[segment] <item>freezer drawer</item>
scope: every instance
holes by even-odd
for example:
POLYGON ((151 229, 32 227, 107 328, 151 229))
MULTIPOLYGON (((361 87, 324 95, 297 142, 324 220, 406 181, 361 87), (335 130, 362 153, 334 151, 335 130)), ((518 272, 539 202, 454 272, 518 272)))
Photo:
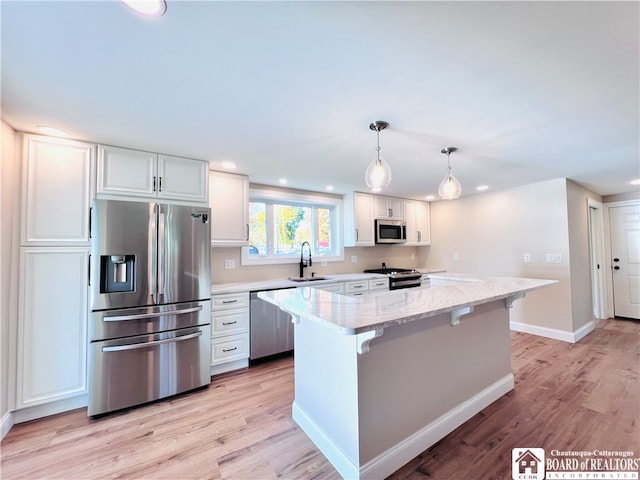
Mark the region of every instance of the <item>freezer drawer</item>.
POLYGON ((91 319, 89 337, 91 341, 97 341, 137 335, 141 335, 202 325, 209 324, 211 320, 211 302, 208 300, 199 302, 188 302, 179 304, 165 305, 92 312, 91 319))
POLYGON ((92 416, 144 403, 210 384, 211 333, 210 324, 197 327, 113 340, 94 342, 90 343, 91 377, 89 392, 89 402, 88 415, 92 416))

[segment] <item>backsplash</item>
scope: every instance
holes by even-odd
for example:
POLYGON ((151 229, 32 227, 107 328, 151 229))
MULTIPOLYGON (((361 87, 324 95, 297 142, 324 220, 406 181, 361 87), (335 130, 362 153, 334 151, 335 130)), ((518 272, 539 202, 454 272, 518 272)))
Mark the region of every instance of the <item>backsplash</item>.
MULTIPOLYGON (((380 268, 381 262, 385 262, 388 267, 421 269, 427 264, 427 258, 430 247, 411 247, 392 245, 380 245, 373 247, 361 247, 345 248, 344 261, 340 262, 328 262, 326 266, 321 266, 321 260, 318 256, 313 258, 313 266, 305 270, 305 275, 310 275, 313 271, 318 275, 326 275, 361 272, 366 269, 380 268), (353 256, 357 257, 357 262, 351 262, 353 256)), ((294 277, 298 277, 298 263, 245 266, 241 265, 241 247, 213 247, 211 252, 212 262, 212 270, 211 274, 212 284, 228 283, 248 281, 258 281, 294 277), (233 260, 235 268, 225 269, 226 260, 233 260)))

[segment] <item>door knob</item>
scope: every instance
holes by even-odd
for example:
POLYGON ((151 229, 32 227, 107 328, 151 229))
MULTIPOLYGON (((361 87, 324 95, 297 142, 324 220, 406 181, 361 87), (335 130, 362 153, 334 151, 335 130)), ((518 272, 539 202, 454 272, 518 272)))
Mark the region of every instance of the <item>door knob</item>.
POLYGON ((616 258, 613 259, 614 262, 619 262, 620 260, 620 259, 616 257, 616 258))
POLYGON ((618 266, 614 266, 614 268, 613 266, 614 270, 618 270, 621 268, 618 266))

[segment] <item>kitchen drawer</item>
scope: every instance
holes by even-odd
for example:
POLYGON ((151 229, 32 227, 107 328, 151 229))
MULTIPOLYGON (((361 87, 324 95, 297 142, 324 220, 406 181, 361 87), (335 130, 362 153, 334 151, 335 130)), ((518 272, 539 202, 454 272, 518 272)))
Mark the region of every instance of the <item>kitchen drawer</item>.
POLYGON ((241 292, 239 293, 221 294, 212 296, 212 311, 227 309, 245 307, 249 307, 249 292, 241 292))
POLYGON ((388 290, 389 288, 389 279, 385 277, 386 278, 374 279, 369 280, 368 285, 368 289, 372 291, 375 290, 388 290))
POLYGON ((315 288, 316 288, 327 291, 340 294, 343 293, 344 289, 344 285, 341 283, 332 283, 330 284, 323 284, 315 286, 315 288))
POLYGON ((239 308, 212 312, 212 337, 218 337, 221 335, 226 335, 240 333, 248 333, 249 319, 249 308, 239 308))
POLYGON ((345 293, 349 295, 350 294, 354 294, 366 292, 368 289, 368 280, 362 280, 360 281, 353 281, 345 283, 345 293))
POLYGON ((215 365, 225 363, 236 360, 248 358, 249 356, 249 337, 248 332, 244 334, 236 334, 214 339, 211 342, 211 365, 215 365))

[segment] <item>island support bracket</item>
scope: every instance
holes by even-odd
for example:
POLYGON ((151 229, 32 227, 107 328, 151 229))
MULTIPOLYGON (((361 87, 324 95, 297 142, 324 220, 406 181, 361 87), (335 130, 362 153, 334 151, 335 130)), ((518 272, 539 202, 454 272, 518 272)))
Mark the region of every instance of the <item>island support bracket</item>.
POLYGON ((361 333, 356 335, 357 347, 357 353, 362 354, 369 352, 370 348, 369 343, 375 338, 382 336, 384 329, 382 328, 377 329, 361 333))
POLYGON ((523 293, 517 293, 517 294, 510 296, 505 299, 505 305, 507 309, 509 309, 513 307, 513 302, 519 299, 520 299, 524 298, 525 294, 523 293))
POLYGON ((473 306, 466 306, 468 307, 464 307, 451 311, 451 318, 450 322, 451 326, 458 326, 460 323, 460 318, 461 316, 469 314, 473 312, 474 308, 473 306))

